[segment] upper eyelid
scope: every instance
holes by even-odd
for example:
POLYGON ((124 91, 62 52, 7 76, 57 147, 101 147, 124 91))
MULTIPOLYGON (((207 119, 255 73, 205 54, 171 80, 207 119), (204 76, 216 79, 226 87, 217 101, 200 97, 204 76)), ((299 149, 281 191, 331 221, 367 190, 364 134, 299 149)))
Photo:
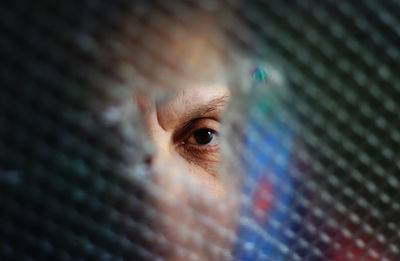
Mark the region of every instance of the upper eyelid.
MULTIPOLYGON (((192 118, 189 119, 191 120, 187 120, 183 123, 177 126, 177 129, 184 129, 191 126, 192 124, 197 122, 201 120, 208 119, 214 120, 218 122, 220 121, 220 119, 219 114, 215 115, 213 114, 205 113, 200 116, 192 118)), ((211 111, 209 112, 213 112, 215 111, 211 111)))
POLYGON ((208 118, 213 119, 219 121, 220 117, 228 103, 230 99, 230 95, 224 95, 224 96, 216 98, 211 101, 205 106, 201 106, 192 110, 190 110, 182 115, 180 118, 181 118, 183 123, 175 127, 178 129, 182 129, 191 122, 201 119, 205 119, 208 118))

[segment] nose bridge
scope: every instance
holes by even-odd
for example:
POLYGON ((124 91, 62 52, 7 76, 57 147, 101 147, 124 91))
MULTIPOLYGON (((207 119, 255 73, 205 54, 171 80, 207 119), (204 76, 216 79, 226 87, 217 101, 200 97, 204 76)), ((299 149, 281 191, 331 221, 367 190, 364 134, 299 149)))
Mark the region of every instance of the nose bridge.
POLYGON ((145 158, 146 164, 151 165, 159 164, 162 162, 168 162, 169 158, 171 158, 170 146, 171 134, 160 126, 159 122, 157 118, 157 112, 155 108, 146 111, 143 115, 143 119, 148 138, 151 143, 153 147, 153 152, 145 158))
POLYGON ((159 143, 155 142, 152 141, 152 142, 154 149, 152 154, 148 155, 145 159, 147 165, 154 166, 160 166, 164 165, 168 162, 169 162, 171 158, 171 153, 170 155, 169 151, 162 147, 159 143))
POLYGON ((168 147, 169 139, 166 130, 162 128, 159 122, 157 110, 155 103, 150 95, 139 90, 135 90, 133 97, 133 100, 137 107, 141 115, 142 120, 142 124, 144 125, 147 136, 153 147, 153 153, 145 158, 146 164, 153 164, 155 160, 159 157, 163 155, 168 147))

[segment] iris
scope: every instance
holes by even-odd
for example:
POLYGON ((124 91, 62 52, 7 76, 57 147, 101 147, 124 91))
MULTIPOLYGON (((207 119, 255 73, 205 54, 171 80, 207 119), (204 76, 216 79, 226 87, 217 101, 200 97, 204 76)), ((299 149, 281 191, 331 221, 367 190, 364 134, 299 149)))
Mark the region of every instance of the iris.
POLYGON ((202 145, 207 145, 211 143, 213 141, 215 134, 212 130, 208 129, 198 129, 200 130, 196 130, 193 134, 193 137, 197 144, 202 145))

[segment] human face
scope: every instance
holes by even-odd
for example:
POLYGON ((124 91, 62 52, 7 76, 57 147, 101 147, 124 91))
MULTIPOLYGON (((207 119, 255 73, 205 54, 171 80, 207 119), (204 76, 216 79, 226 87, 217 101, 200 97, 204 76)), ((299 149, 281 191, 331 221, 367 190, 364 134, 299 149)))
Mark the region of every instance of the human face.
MULTIPOLYGON (((157 104, 145 95, 135 95, 135 100, 142 113, 148 136, 154 147, 154 153, 148 161, 153 173, 153 180, 159 190, 169 196, 165 198, 154 196, 154 203, 156 208, 164 218, 158 221, 157 227, 173 244, 181 246, 202 259, 212 260, 216 259, 224 260, 210 253, 210 244, 216 247, 228 251, 227 235, 218 234, 209 226, 199 223, 198 215, 209 217, 218 225, 227 229, 231 228, 233 212, 229 212, 228 201, 229 187, 224 179, 218 174, 218 167, 220 159, 220 139, 221 117, 230 99, 230 89, 225 85, 212 83, 179 90, 167 103, 157 104), (189 238, 183 240, 178 233, 180 226, 184 227, 205 239, 212 235, 213 239, 208 242, 195 243, 189 238), (166 220, 179 220, 174 228, 166 220), (221 212, 221 206, 226 207, 221 212), (187 213, 188 209, 191 214, 187 213)), ((161 250, 163 257, 172 260, 187 260, 185 256, 180 257, 173 253, 173 249, 161 250)))
POLYGON ((206 86, 198 86, 198 88, 191 88, 180 90, 168 103, 157 105, 146 98, 140 97, 136 97, 141 110, 144 114, 144 118, 149 137, 153 144, 155 149, 155 154, 151 157, 152 164, 156 165, 162 162, 176 162, 200 183, 210 188, 210 193, 216 196, 222 193, 224 189, 219 180, 217 173, 217 168, 220 157, 220 147, 219 134, 222 114, 230 98, 230 94, 229 90, 226 86, 216 85, 210 85, 206 86))
MULTIPOLYGON (((226 60, 225 48, 218 48, 211 38, 218 29, 204 17, 201 23, 195 23, 187 27, 177 27, 173 25, 167 27, 172 33, 163 42, 162 48, 151 56, 154 63, 150 70, 143 73, 147 78, 148 86, 136 86, 134 93, 134 102, 139 108, 148 138, 153 146, 153 153, 147 161, 151 174, 151 182, 149 182, 150 204, 156 212, 155 218, 149 222, 153 230, 167 241, 152 246, 154 252, 165 260, 190 260, 185 251, 201 260, 226 260, 231 252, 231 243, 228 238, 232 238, 233 229, 236 212, 231 196, 233 190, 226 177, 221 175, 219 168, 222 155, 220 149, 220 132, 224 110, 231 97, 228 68, 229 64, 226 60), (157 95, 161 93, 174 94, 165 102, 160 102, 157 95)), ((140 72, 140 60, 135 60, 134 67, 140 72)))

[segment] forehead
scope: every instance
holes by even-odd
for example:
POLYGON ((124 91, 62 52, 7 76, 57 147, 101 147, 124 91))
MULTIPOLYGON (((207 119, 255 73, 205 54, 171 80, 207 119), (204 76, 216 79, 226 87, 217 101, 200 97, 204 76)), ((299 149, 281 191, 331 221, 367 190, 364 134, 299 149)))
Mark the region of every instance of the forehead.
POLYGON ((127 36, 130 37, 129 43, 131 50, 127 52, 132 54, 130 58, 122 57, 123 62, 131 65, 135 72, 134 80, 140 77, 145 78, 144 81, 152 86, 146 86, 166 89, 186 87, 195 83, 220 83, 226 81, 227 68, 228 62, 229 45, 226 41, 225 32, 221 27, 221 23, 218 23, 215 19, 214 14, 209 14, 203 11, 193 10, 186 17, 191 17, 183 20, 169 19, 171 17, 159 10, 154 10, 142 19, 132 17, 125 22, 128 31, 135 31, 135 33, 127 36))
POLYGON ((153 58, 158 60, 157 66, 166 67, 170 70, 171 76, 182 76, 191 81, 221 81, 225 74, 226 62, 226 53, 227 48, 218 43, 215 39, 222 36, 217 32, 218 30, 214 24, 202 25, 194 24, 184 27, 177 25, 171 25, 171 32, 167 37, 158 36, 162 41, 159 47, 161 53, 153 58))
POLYGON ((188 106, 192 106, 196 107, 196 105, 208 104, 211 101, 230 96, 229 88, 225 85, 221 84, 201 85, 199 84, 198 86, 191 88, 186 88, 178 91, 172 99, 166 103, 160 105, 159 108, 162 108, 163 110, 167 110, 175 108, 180 108, 178 107, 184 108, 188 106))

